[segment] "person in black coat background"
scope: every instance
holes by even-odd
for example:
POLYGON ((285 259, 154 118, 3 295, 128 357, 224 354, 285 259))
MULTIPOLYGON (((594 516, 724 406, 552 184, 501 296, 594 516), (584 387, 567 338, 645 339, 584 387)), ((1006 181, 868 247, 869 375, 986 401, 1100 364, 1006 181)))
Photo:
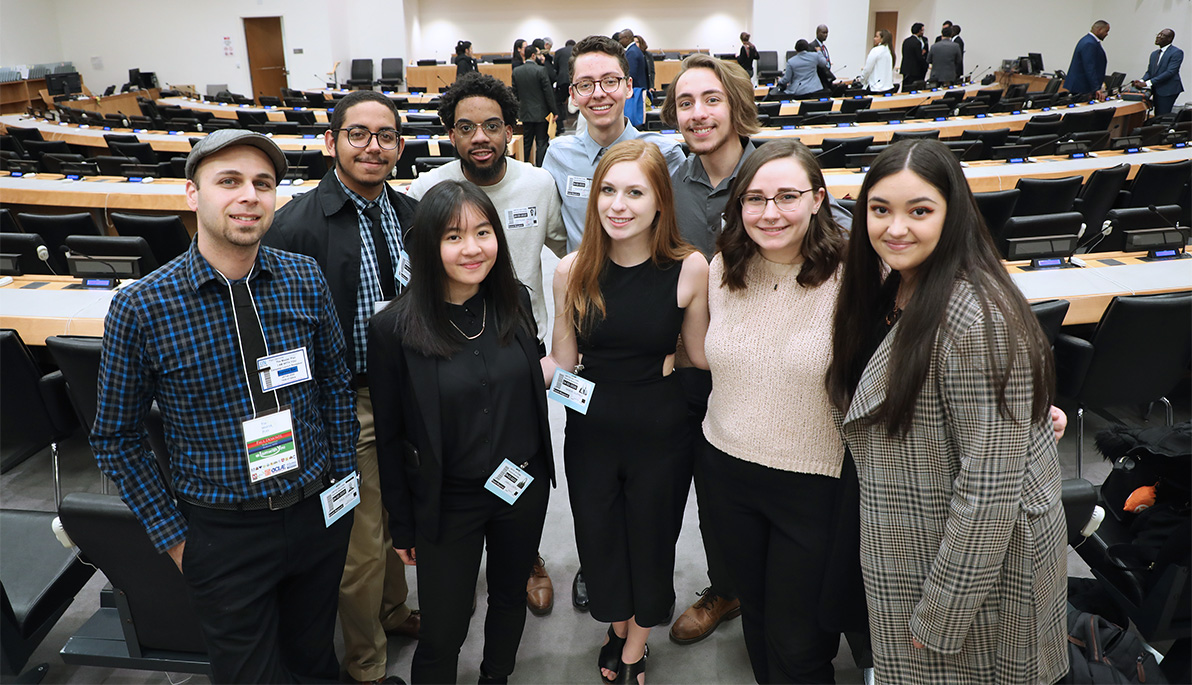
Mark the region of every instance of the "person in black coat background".
POLYGON ((900 72, 903 77, 902 82, 904 91, 913 83, 925 80, 928 68, 927 57, 928 47, 924 34, 924 23, 917 22, 912 25, 911 35, 903 41, 901 49, 901 60, 900 72))
POLYGON ((536 166, 541 167, 548 145, 549 116, 556 114, 554 91, 547 68, 542 64, 543 56, 539 49, 531 45, 525 48, 527 62, 515 68, 512 73, 513 91, 519 102, 519 118, 522 123, 526 159, 530 159, 530 146, 532 141, 535 148, 534 158, 536 166))

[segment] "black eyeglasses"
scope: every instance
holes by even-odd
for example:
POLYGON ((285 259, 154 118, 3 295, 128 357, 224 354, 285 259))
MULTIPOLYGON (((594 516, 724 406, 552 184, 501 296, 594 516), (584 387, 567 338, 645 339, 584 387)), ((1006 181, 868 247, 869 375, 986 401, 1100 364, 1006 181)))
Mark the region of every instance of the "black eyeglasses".
POLYGON ((744 194, 740 199, 744 212, 748 214, 764 214, 767 205, 772 200, 780 211, 791 211, 797 208, 798 202, 805 193, 813 192, 813 188, 806 190, 792 190, 784 191, 773 197, 766 197, 760 194, 744 194))
POLYGON ((400 135, 395 129, 382 129, 374 133, 363 126, 352 126, 352 127, 337 129, 335 133, 346 132, 349 144, 357 148, 367 148, 372 138, 376 138, 379 147, 386 150, 392 150, 397 148, 400 141, 400 135))
POLYGON ((501 131, 505 128, 505 122, 499 118, 493 117, 479 124, 465 119, 457 120, 453 128, 456 133, 464 137, 470 137, 475 133, 477 129, 482 129, 487 136, 491 137, 499 135, 501 131))
POLYGON ((615 91, 626 78, 624 77, 609 77, 602 78, 597 81, 591 80, 584 80, 571 84, 573 89, 580 95, 585 96, 591 95, 594 91, 597 84, 599 84, 602 91, 608 93, 615 91))

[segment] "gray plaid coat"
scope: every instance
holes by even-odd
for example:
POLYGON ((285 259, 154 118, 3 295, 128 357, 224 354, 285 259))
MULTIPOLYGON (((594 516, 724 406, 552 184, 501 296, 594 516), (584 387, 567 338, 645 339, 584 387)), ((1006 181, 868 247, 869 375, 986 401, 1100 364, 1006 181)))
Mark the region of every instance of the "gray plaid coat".
MULTIPOLYGON (((861 560, 869 610, 876 680, 888 683, 998 683, 1054 683, 1066 673, 1066 547, 1059 468, 1051 426, 1009 421, 997 412, 996 389, 988 373, 986 330, 992 324, 998 351, 1006 355, 1007 324, 997 311, 987 323, 969 282, 958 281, 932 350, 932 362, 915 409, 913 427, 905 438, 888 438, 885 428, 864 420, 883 402, 889 383, 890 346, 900 329, 896 324, 866 368, 842 427, 857 464, 861 494, 861 560), (912 635, 927 647, 913 648, 912 635)), ((1023 353, 1016 355, 1006 393, 1014 417, 1029 417, 1032 392, 1029 363, 1023 353)))

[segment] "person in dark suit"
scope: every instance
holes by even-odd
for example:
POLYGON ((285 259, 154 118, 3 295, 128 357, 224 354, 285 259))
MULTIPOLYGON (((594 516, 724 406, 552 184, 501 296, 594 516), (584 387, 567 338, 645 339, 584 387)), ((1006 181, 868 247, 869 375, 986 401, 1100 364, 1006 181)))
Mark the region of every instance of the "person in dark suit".
POLYGON ((369 362, 376 381, 373 395, 383 499, 390 514, 388 528, 398 553, 406 564, 416 566, 420 596, 431 620, 424 623, 410 674, 413 683, 456 683, 459 651, 466 638, 482 553, 487 549, 488 602, 479 683, 505 683, 513 671, 526 617, 526 577, 537 553, 554 472, 540 345, 526 289, 517 281, 499 214, 487 195, 468 181, 443 181, 423 195, 407 247, 420 267, 413 272, 407 293, 370 319, 369 362))
POLYGON ((1181 49, 1172 45, 1175 33, 1168 27, 1157 34, 1154 44, 1160 47, 1151 53, 1148 63, 1148 68, 1141 79, 1133 81, 1134 87, 1151 89, 1155 115, 1160 115, 1170 113, 1178 96, 1183 90, 1180 72, 1184 54, 1181 49))
POLYGON ((1109 22, 1098 20, 1092 26, 1089 33, 1080 39, 1076 45, 1064 85, 1066 89, 1075 95, 1095 96, 1099 101, 1104 99, 1104 81, 1107 59, 1102 43, 1110 30, 1109 22))
POLYGON ((526 46, 526 62, 512 71, 513 91, 519 102, 519 118, 522 123, 526 158, 530 158, 530 142, 533 141, 535 149, 534 159, 536 166, 541 166, 548 144, 549 116, 556 114, 555 98, 550 77, 546 68, 542 63, 542 54, 534 45, 526 46))
POLYGON ((937 43, 941 42, 944 38, 944 29, 952 28, 953 24, 950 20, 945 20, 942 25, 941 30, 941 34, 936 37, 933 43, 937 43))
POLYGON ((401 119, 391 100, 376 91, 364 90, 352 92, 337 103, 324 142, 336 163, 313 190, 297 196, 280 210, 262 244, 312 257, 325 275, 343 332, 356 396, 356 415, 361 434, 356 446, 361 502, 356 511, 342 582, 338 611, 345 641, 344 669, 355 681, 373 681, 386 676, 388 633, 417 638, 421 617, 405 605, 408 593, 404 567, 389 540, 380 493, 366 348, 367 324, 378 303, 393 299, 402 287, 403 266, 410 267, 404 247, 405 234, 413 223, 416 202, 385 184, 402 152, 401 119))
POLYGON ((574 39, 568 39, 563 47, 555 52, 556 80, 555 94, 556 110, 556 130, 555 137, 563 136, 567 123, 571 117, 567 104, 570 92, 571 80, 570 64, 572 49, 575 44, 574 39))
POLYGON ((910 84, 920 81, 924 81, 928 70, 928 64, 927 59, 928 47, 924 34, 924 23, 917 22, 912 25, 912 33, 903 41, 901 49, 902 57, 900 72, 903 77, 903 90, 910 84))
POLYGON ((961 55, 961 59, 960 74, 964 73, 963 61, 965 52, 965 44, 963 40, 960 36, 962 27, 958 24, 952 24, 952 40, 960 47, 961 55))
POLYGON ((928 63, 931 67, 931 80, 942 85, 950 85, 960 79, 962 64, 962 55, 960 47, 952 41, 952 26, 943 28, 943 39, 933 45, 929 51, 927 59, 928 63))

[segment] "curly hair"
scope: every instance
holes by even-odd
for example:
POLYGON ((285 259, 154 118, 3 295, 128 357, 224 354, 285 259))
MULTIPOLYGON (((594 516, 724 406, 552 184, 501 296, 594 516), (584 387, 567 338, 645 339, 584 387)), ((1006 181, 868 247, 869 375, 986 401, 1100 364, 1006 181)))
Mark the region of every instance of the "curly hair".
POLYGON ((484 97, 497 102, 500 107, 504 121, 510 126, 517 122, 519 104, 510 87, 492 76, 471 71, 453 83, 441 96, 438 111, 442 122, 447 129, 453 129, 455 122, 455 111, 459 102, 468 97, 484 97))

